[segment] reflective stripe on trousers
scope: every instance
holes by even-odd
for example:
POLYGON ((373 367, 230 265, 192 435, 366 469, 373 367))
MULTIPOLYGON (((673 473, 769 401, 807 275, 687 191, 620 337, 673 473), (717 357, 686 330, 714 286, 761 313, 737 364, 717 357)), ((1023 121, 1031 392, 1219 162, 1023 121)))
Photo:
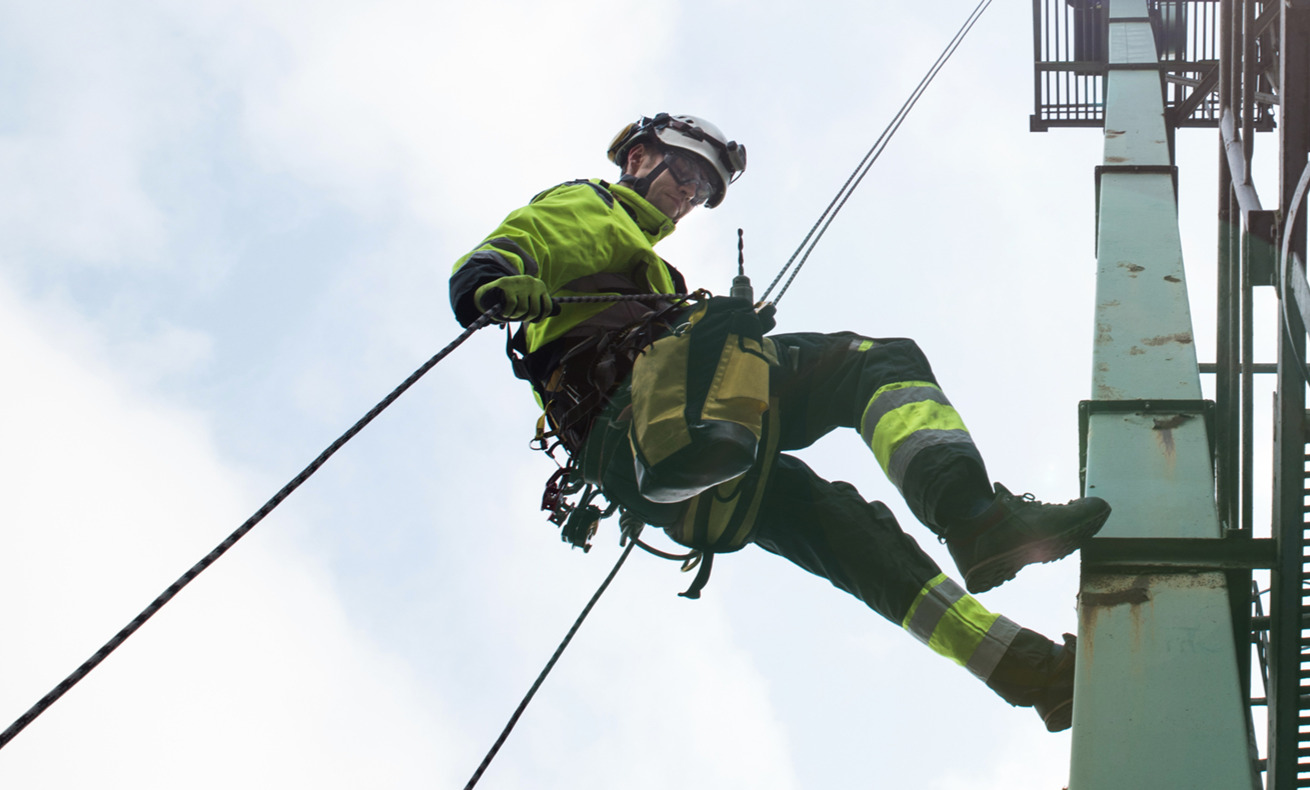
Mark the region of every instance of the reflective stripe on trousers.
POLYGON ((898 488, 902 488, 906 471, 914 457, 927 448, 951 444, 972 445, 972 440, 961 418, 937 384, 923 381, 907 381, 887 384, 876 391, 865 408, 860 424, 860 433, 888 477, 898 488))
POLYGON ((1002 615, 990 612, 943 573, 926 583, 913 603, 901 626, 936 652, 965 667, 976 676, 985 681, 989 678, 1019 632, 1021 627, 1002 615))

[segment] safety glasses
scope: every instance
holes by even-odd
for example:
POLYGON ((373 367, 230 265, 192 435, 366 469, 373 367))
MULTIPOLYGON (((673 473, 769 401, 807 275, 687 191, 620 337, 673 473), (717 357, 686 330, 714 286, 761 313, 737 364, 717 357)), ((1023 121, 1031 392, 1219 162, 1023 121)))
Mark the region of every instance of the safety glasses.
POLYGON ((710 198, 714 190, 714 183, 705 166, 690 157, 674 152, 665 153, 663 161, 668 171, 681 187, 693 183, 695 191, 692 201, 694 205, 700 205, 710 198))

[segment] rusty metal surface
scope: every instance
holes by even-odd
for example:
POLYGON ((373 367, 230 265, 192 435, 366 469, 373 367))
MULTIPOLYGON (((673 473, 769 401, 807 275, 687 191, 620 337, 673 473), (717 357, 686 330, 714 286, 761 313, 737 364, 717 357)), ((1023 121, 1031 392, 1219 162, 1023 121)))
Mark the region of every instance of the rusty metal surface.
POLYGON ((1096 548, 1087 551, 1093 562, 1084 566, 1081 596, 1070 790, 1118 790, 1141 787, 1252 787, 1246 711, 1237 660, 1226 574, 1219 569, 1202 570, 1168 554, 1169 547, 1192 550, 1191 563, 1223 566, 1222 536, 1213 475, 1210 407, 1203 401, 1178 223, 1175 176, 1160 72, 1151 68, 1157 59, 1147 0, 1109 0, 1105 165, 1098 171, 1098 267, 1091 400, 1085 407, 1085 491, 1107 499, 1115 509, 1101 536, 1117 543, 1121 555, 1096 565, 1096 548), (1133 539, 1146 556, 1132 557, 1133 539), (1214 541, 1215 550, 1196 545, 1214 541))
POLYGON ((1225 575, 1218 572, 1143 574, 1085 574, 1080 598, 1079 651, 1070 790, 1097 788, 1248 788, 1252 786, 1245 725, 1216 711, 1242 711, 1244 702, 1237 672, 1215 671, 1231 661, 1232 634, 1225 575))

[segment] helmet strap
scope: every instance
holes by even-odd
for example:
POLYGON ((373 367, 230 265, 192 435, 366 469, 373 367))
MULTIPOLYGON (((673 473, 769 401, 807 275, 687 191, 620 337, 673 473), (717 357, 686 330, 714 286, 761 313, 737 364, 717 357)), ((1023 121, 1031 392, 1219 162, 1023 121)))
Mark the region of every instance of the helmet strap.
POLYGON ((625 185, 644 198, 654 180, 668 168, 667 164, 661 159, 658 165, 643 177, 638 178, 630 174, 623 174, 618 182, 625 185))

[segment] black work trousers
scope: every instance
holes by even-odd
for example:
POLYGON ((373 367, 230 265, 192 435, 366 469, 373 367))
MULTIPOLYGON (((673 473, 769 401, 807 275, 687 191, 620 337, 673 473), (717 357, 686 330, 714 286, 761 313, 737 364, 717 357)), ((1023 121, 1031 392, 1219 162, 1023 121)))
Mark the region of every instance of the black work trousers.
MULTIPOLYGON (((898 625, 925 584, 942 570, 904 530, 884 503, 865 500, 850 483, 823 480, 802 461, 784 451, 805 448, 837 427, 858 428, 875 394, 886 386, 908 381, 937 383, 927 359, 914 341, 907 339, 869 339, 846 333, 827 335, 800 333, 773 336, 780 360, 771 382, 778 401, 780 433, 779 450, 757 515, 753 543, 786 558, 853 595, 898 625)), ((972 442, 956 442, 927 448, 914 458, 900 483, 902 494, 915 516, 938 532, 941 509, 955 499, 986 495, 991 488, 980 456, 972 442)))
MULTIPOLYGON (((942 513, 954 502, 990 496, 990 485, 981 457, 964 430, 949 430, 940 413, 955 414, 938 387, 926 357, 911 339, 870 339, 851 333, 770 335, 779 358, 770 375, 771 429, 778 432, 772 453, 761 451, 751 474, 759 474, 763 486, 751 511, 754 520, 750 541, 828 580, 899 625, 926 583, 940 574, 939 567, 902 528, 884 503, 865 500, 851 484, 824 480, 788 451, 807 447, 837 427, 863 430, 867 443, 883 447, 881 462, 916 517, 940 533, 942 513)), ((618 453, 607 463, 602 485, 605 495, 653 525, 668 526, 680 508, 646 501, 637 493, 630 454, 618 453)), ((593 430, 626 432, 627 425, 611 417, 602 417, 593 430)), ((714 488, 698 497, 716 496, 714 488)))

